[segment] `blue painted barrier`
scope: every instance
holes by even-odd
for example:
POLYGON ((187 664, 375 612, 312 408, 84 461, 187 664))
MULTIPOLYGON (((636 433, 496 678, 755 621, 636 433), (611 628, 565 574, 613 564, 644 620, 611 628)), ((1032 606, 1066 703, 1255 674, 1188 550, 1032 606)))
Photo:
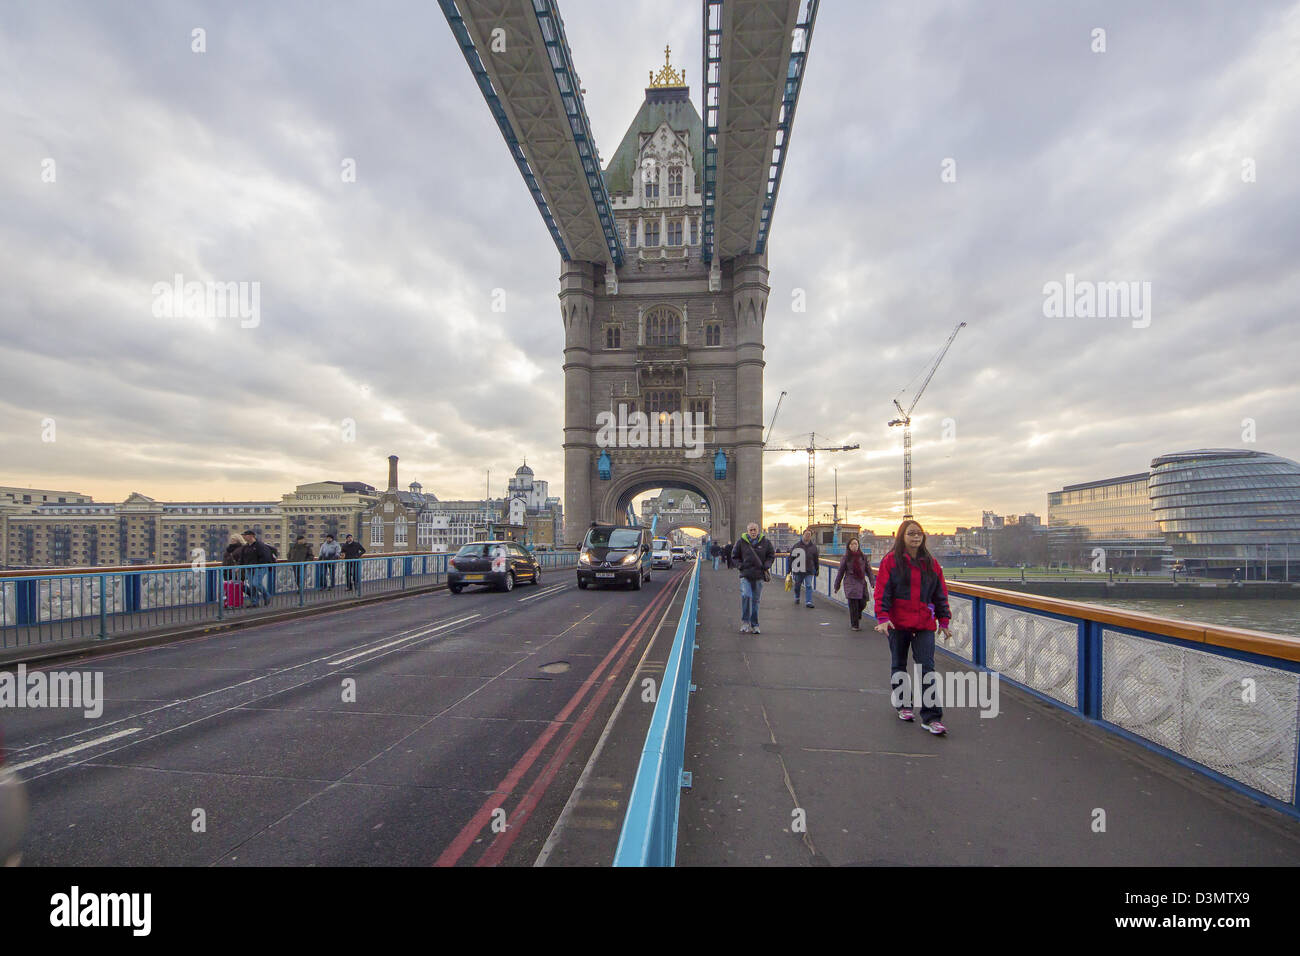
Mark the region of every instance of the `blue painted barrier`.
POLYGON ((642 753, 614 860, 614 866, 673 866, 675 862, 678 818, 681 788, 690 786, 690 776, 683 768, 689 698, 692 690, 691 677, 698 612, 699 578, 702 561, 696 561, 689 581, 687 595, 642 753))

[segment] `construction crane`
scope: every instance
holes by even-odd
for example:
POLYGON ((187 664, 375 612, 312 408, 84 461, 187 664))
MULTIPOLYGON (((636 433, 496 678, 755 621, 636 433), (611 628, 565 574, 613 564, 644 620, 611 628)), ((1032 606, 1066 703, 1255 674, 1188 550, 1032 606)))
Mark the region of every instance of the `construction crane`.
POLYGON ((779 396, 777 405, 774 411, 773 417, 770 421, 763 443, 765 447, 770 438, 772 429, 775 423, 783 399, 788 392, 782 391, 779 396))
POLYGON ((901 416, 887 423, 890 427, 902 425, 904 433, 904 520, 912 518, 912 484, 911 437, 910 432, 911 414, 961 328, 967 326, 964 321, 958 323, 937 356, 907 409, 903 408, 896 396, 893 401, 901 416))
POLYGON ((859 444, 832 446, 817 446, 815 442, 815 433, 810 433, 809 444, 804 448, 785 447, 781 448, 763 448, 767 452, 791 453, 790 452, 806 451, 808 455, 808 525, 814 524, 815 516, 815 454, 819 451, 832 452, 854 450, 861 448, 859 444))

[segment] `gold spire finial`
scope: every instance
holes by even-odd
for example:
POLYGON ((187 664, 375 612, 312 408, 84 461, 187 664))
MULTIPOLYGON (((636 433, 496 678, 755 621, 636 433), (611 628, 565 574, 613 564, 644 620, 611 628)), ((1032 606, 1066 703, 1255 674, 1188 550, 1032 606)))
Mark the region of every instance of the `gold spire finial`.
POLYGON ((670 46, 665 46, 665 63, 657 75, 652 71, 650 71, 649 87, 654 88, 673 88, 685 86, 685 70, 674 70, 670 63, 670 46))

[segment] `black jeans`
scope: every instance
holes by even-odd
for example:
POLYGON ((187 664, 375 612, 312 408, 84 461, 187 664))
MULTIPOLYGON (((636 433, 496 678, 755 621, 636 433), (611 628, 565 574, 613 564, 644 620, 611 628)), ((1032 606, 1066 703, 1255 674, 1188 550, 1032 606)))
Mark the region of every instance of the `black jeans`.
POLYGON ((941 686, 934 668, 935 632, 895 628, 888 634, 891 652, 891 690, 898 709, 911 706, 915 697, 920 697, 920 715, 923 723, 941 719, 943 711, 941 705, 941 686), (917 688, 912 675, 908 673, 907 664, 909 647, 916 664, 922 669, 921 686, 917 688))
POLYGON ((851 626, 857 627, 859 626, 866 602, 866 598, 847 598, 851 626))

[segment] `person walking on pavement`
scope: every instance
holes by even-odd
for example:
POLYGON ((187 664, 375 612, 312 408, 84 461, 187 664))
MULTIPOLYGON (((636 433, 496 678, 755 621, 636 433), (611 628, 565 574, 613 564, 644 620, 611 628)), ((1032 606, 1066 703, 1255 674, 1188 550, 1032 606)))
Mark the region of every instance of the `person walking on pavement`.
POLYGON ((712 542, 710 546, 710 554, 712 559, 713 569, 715 572, 719 570, 721 555, 721 548, 716 542, 712 542))
POLYGON ((865 608, 868 595, 868 585, 875 586, 875 581, 868 558, 861 550, 860 542, 857 537, 851 537, 848 542, 837 571, 833 587, 837 594, 843 584, 845 596, 848 602, 851 629, 859 632, 862 613, 865 608))
POLYGON ((333 534, 326 534, 325 539, 320 548, 318 556, 319 569, 317 587, 322 588, 327 587, 331 589, 335 586, 335 563, 341 555, 341 548, 333 534))
POLYGON ((925 547, 926 536, 919 522, 908 518, 898 528, 893 549, 882 558, 878 574, 874 605, 875 616, 879 623, 874 630, 888 635, 891 652, 891 698, 902 720, 910 721, 915 717, 908 699, 918 692, 921 697, 921 727, 933 734, 942 736, 947 730, 941 722, 942 710, 938 696, 939 686, 934 669, 934 646, 936 626, 946 639, 949 634, 951 613, 942 569, 925 547), (916 664, 922 669, 921 686, 910 692, 907 664, 909 647, 916 664))
POLYGON ((800 591, 802 586, 805 593, 805 607, 814 608, 812 596, 816 580, 819 575, 819 546, 814 542, 812 531, 806 529, 799 540, 790 549, 790 572, 793 578, 794 602, 796 606, 800 603, 800 591))
POLYGON ((775 552, 770 540, 763 535, 757 523, 751 521, 747 527, 747 531, 735 545, 732 555, 733 560, 739 564, 741 583, 741 633, 759 634, 758 610, 763 583, 770 580, 770 568, 775 560, 775 552))
POLYGON ((265 566, 275 562, 275 555, 266 544, 258 539, 256 532, 247 528, 243 534, 245 545, 241 552, 240 561, 241 565, 249 566, 246 571, 247 577, 247 590, 253 607, 270 603, 270 597, 268 584, 269 568, 265 566))
POLYGON ((347 590, 352 590, 359 580, 359 558, 366 553, 366 549, 353 539, 353 535, 347 534, 341 549, 342 554, 347 563, 346 570, 347 590))
POLYGON ((300 534, 290 548, 289 555, 289 560, 294 563, 295 586, 300 589, 302 588, 303 563, 313 560, 311 545, 306 540, 305 536, 300 534))

